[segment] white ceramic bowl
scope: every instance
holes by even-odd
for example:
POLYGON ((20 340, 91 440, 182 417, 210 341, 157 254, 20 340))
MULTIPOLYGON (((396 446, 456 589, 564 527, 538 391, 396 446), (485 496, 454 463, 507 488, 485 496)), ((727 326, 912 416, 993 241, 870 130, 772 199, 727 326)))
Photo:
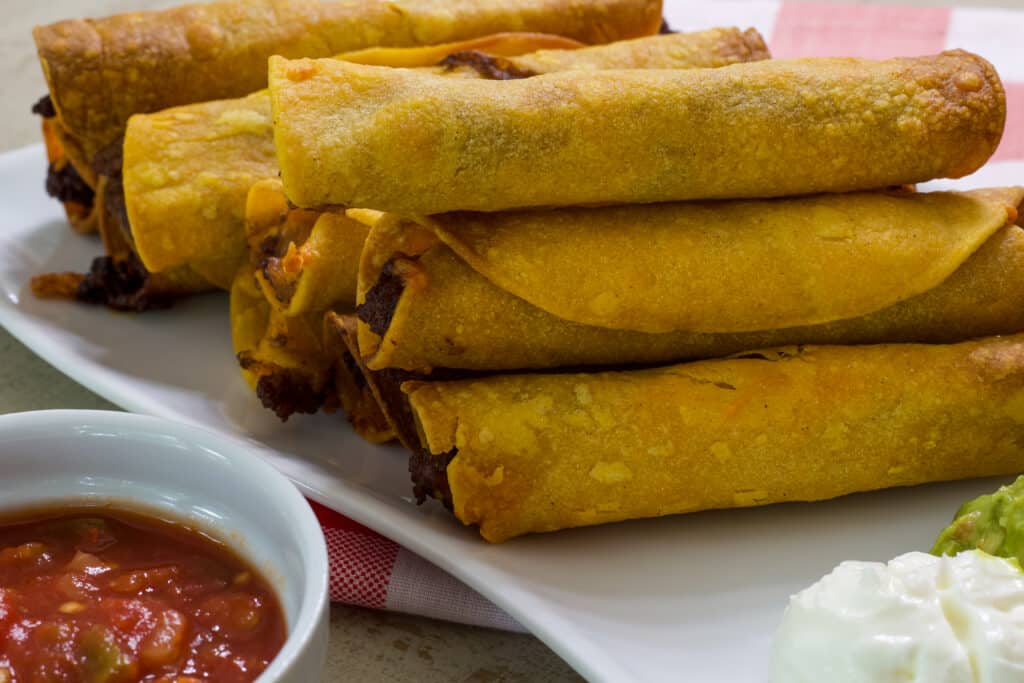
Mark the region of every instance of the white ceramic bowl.
POLYGON ((195 427, 135 414, 97 411, 41 411, 0 416, 0 512, 64 502, 109 502, 142 511, 150 510, 191 523, 232 546, 245 559, 260 570, 276 590, 286 616, 289 636, 282 650, 260 678, 259 683, 309 683, 320 679, 326 654, 328 607, 328 561, 322 531, 308 504, 292 484, 258 456, 245 443, 195 427))

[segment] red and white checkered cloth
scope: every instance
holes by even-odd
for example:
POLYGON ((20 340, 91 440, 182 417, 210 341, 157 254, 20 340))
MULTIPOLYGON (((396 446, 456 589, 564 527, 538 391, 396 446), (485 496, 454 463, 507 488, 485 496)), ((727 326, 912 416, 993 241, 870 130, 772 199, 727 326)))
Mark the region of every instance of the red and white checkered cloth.
MULTIPOLYGON (((768 40, 772 55, 777 58, 844 55, 879 59, 941 52, 945 49, 962 48, 980 54, 995 65, 1006 87, 1008 115, 1005 133, 993 161, 1024 161, 1024 53, 1019 45, 1024 39, 1024 11, 974 8, 944 8, 815 4, 764 0, 709 2, 690 0, 665 0, 665 16, 673 30, 690 31, 719 26, 756 27, 768 40)), ((523 630, 516 621, 461 582, 385 537, 336 513, 313 504, 326 536, 331 568, 330 594, 333 601, 373 608, 399 611, 464 623, 510 630, 523 630)))

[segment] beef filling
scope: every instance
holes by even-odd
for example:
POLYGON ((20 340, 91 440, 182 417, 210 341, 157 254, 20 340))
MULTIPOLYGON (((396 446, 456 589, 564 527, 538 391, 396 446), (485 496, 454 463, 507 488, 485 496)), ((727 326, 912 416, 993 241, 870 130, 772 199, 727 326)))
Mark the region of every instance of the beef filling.
POLYGON ((341 353, 341 359, 347 369, 355 384, 357 390, 361 392, 365 390, 368 385, 367 380, 362 370, 352 353, 346 349, 341 353))
POLYGON ((386 369, 379 371, 368 371, 375 385, 382 409, 399 439, 411 452, 409 466, 415 498, 421 505, 429 497, 440 500, 448 509, 452 509, 452 497, 447 477, 446 468, 456 453, 455 449, 445 454, 430 454, 426 448, 421 446, 414 416, 407 395, 400 389, 403 383, 409 381, 450 381, 470 377, 479 374, 461 370, 441 368, 434 370, 429 376, 398 369, 386 369))
POLYGON ((122 136, 96 153, 91 162, 91 166, 97 175, 120 179, 122 175, 123 163, 123 148, 124 140, 122 136))
POLYGON ((382 409, 395 431, 398 438, 406 447, 415 452, 419 443, 419 436, 416 429, 414 417, 407 397, 401 389, 401 385, 407 381, 431 379, 422 375, 403 370, 392 368, 388 368, 378 371, 368 371, 376 388, 382 409))
POLYGON ((104 176, 107 180, 104 193, 104 207, 106 211, 117 223, 121 231, 130 242, 131 234, 130 223, 127 212, 123 184, 123 137, 105 147, 93 157, 91 164, 94 172, 99 176, 104 176))
MULTIPOLYGON (((82 178, 73 165, 63 159, 49 164, 45 186, 47 194, 63 203, 75 203, 88 208, 92 207, 94 199, 94 191, 82 178)), ((48 94, 37 101, 33 106, 31 111, 45 119, 56 118, 56 111, 51 98, 48 94)))
POLYGON ((147 310, 167 308, 173 304, 173 297, 149 291, 147 287, 150 275, 136 256, 132 255, 128 259, 116 260, 107 256, 94 258, 89 271, 79 284, 74 298, 82 303, 100 304, 116 310, 142 312, 147 310))
POLYGON ((72 164, 62 160, 49 164, 45 186, 46 191, 49 196, 53 197, 62 203, 72 202, 87 207, 92 207, 95 196, 94 191, 82 178, 72 164))
POLYGON ((32 113, 40 116, 45 119, 54 118, 56 117, 56 111, 52 99, 48 93, 38 100, 32 107, 32 113))
POLYGON ((472 69, 485 79, 496 80, 513 80, 529 78, 536 75, 535 72, 519 68, 509 60, 504 58, 490 55, 474 50, 467 50, 450 54, 438 64, 450 71, 460 67, 467 67, 472 69))
POLYGON ((256 393, 264 407, 274 412, 285 423, 294 413, 315 414, 323 406, 328 394, 327 390, 315 391, 305 374, 291 369, 280 369, 279 371, 263 376, 258 380, 256 393))
POLYGON ((364 303, 356 307, 356 314, 359 320, 367 324, 374 333, 380 336, 384 336, 391 323, 400 297, 405 287, 403 279, 394 269, 394 258, 384 265, 377 280, 366 294, 364 303))
POLYGON ((265 408, 275 413, 283 421, 287 421, 294 413, 311 414, 316 413, 324 404, 333 390, 331 383, 319 390, 314 389, 309 376, 301 371, 285 368, 272 364, 266 364, 254 359, 246 352, 238 354, 237 359, 243 370, 256 369, 260 365, 266 372, 258 380, 256 390, 257 396, 265 408))
POLYGON ((279 256, 279 251, 281 239, 281 235, 277 234, 270 234, 262 240, 259 247, 260 265, 267 259, 279 256))
POLYGON ((425 449, 419 449, 413 452, 409 464, 409 469, 414 485, 414 493, 418 503, 422 504, 429 497, 440 500, 449 510, 453 509, 452 496, 447 475, 447 467, 457 453, 457 449, 453 449, 445 454, 431 454, 425 449))

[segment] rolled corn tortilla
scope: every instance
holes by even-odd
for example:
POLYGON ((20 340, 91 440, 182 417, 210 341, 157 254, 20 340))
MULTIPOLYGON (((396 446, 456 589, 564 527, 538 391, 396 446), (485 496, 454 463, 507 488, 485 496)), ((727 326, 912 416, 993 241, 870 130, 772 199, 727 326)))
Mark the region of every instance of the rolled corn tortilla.
MULTIPOLYGON (((370 442, 382 443, 395 439, 395 434, 359 364, 351 355, 343 335, 344 325, 329 324, 322 311, 293 316, 284 316, 269 305, 256 284, 254 269, 243 266, 231 288, 231 323, 233 346, 245 379, 265 407, 285 422, 296 413, 332 412, 340 406, 355 431, 370 442)), ((326 314, 333 321, 343 319, 332 310, 326 314)))
POLYGON ((360 2, 304 0, 225 0, 155 11, 123 14, 100 19, 70 20, 35 28, 34 35, 40 60, 60 122, 69 134, 81 141, 88 158, 119 137, 130 115, 196 102, 244 96, 267 86, 266 59, 272 55, 325 57, 377 45, 408 46, 442 43, 507 31, 531 31, 561 35, 587 43, 600 43, 657 33, 661 20, 661 0, 503 0, 494 3, 475 0, 364 0, 360 2))
POLYGON ((745 507, 779 502, 823 500, 855 492, 944 480, 1018 473, 1024 468, 1024 335, 944 345, 813 346, 787 347, 649 370, 585 374, 499 376, 476 380, 405 384, 424 447, 411 464, 418 495, 444 498, 462 523, 478 525, 483 538, 497 543, 522 534, 716 508, 745 507))
POLYGON ((286 421, 296 412, 310 413, 340 405, 356 432, 375 444, 396 438, 391 422, 377 400, 375 387, 349 348, 349 337, 355 338, 356 319, 348 315, 354 307, 359 258, 372 220, 364 211, 364 223, 349 219, 342 213, 322 213, 289 207, 278 179, 265 179, 251 186, 246 203, 246 235, 251 263, 241 268, 232 285, 230 310, 234 349, 245 379, 265 407, 286 421), (314 334, 319 324, 322 342, 317 343, 314 334))
POLYGON ((961 177, 979 168, 997 148, 1005 120, 1005 94, 995 70, 983 59, 961 50, 934 56, 881 61, 829 58, 754 62, 713 69, 562 72, 507 83, 433 78, 428 74, 324 60, 271 58, 270 86, 276 146, 286 193, 295 204, 308 208, 331 206, 366 207, 413 217, 460 210, 497 211, 516 208, 640 203, 694 199, 764 197, 872 189, 944 177, 961 177))
MULTIPOLYGON (((131 118, 125 138, 105 147, 90 160, 76 139, 65 131, 48 96, 32 107, 42 118, 49 163, 47 191, 62 202, 71 225, 77 232, 100 232, 107 256, 96 259, 87 274, 61 273, 37 276, 32 285, 37 296, 101 303, 117 309, 138 311, 168 306, 178 297, 229 287, 240 264, 248 259, 242 228, 247 191, 254 181, 278 175, 272 144, 268 96, 264 91, 244 98, 201 103, 131 118)), ((514 55, 541 48, 575 49, 581 44, 568 38, 532 33, 507 33, 439 47, 460 51, 486 48, 500 55, 514 55)), ((387 59, 448 73, 459 67, 436 65, 436 46, 422 49, 400 48, 370 51, 380 63, 387 59)), ((478 76, 478 70, 469 69, 468 75, 478 76)))
MULTIPOLYGON (((341 212, 320 212, 291 208, 276 177, 253 183, 247 194, 243 250, 248 252, 251 266, 245 277, 253 278, 273 313, 251 317, 255 323, 235 326, 247 336, 236 338, 236 350, 263 405, 286 418, 300 402, 306 411, 322 398, 324 370, 334 363, 348 386, 353 373, 338 365, 328 349, 302 343, 302 348, 290 348, 289 337, 275 321, 282 317, 302 317, 308 329, 316 314, 333 309, 343 312, 354 309, 358 263, 368 229, 380 216, 370 210, 348 210, 365 222, 358 222, 341 212), (290 390, 301 385, 308 387, 309 401, 299 401, 290 390), (271 389, 286 386, 289 391, 271 389)), ((126 191, 134 236, 145 263, 155 269, 175 264, 204 263, 204 254, 229 252, 223 245, 233 239, 236 210, 212 211, 210 204, 233 207, 248 178, 242 173, 220 175, 246 181, 208 201, 202 201, 203 188, 190 187, 200 181, 210 187, 211 179, 202 180, 201 166, 178 175, 181 182, 167 180, 166 172, 180 156, 205 160, 247 158, 231 150, 245 147, 245 140, 225 141, 224 154, 218 154, 212 145, 221 143, 214 121, 201 125, 189 119, 181 131, 173 120, 183 112, 211 111, 234 122, 248 119, 255 96, 237 102, 237 110, 226 110, 223 102, 198 105, 131 119, 126 145, 126 191), (144 119, 152 124, 135 132, 135 123, 144 119), (152 208, 152 216, 134 208, 152 208), (184 136, 183 149, 174 142, 184 136), (184 220, 170 220, 170 216, 185 216, 184 220), (199 148, 192 148, 190 140, 198 141, 199 148), (212 251, 203 243, 217 245, 212 251)), ((768 57, 761 37, 754 30, 716 29, 694 34, 675 34, 574 50, 570 59, 560 58, 558 49, 524 56, 537 59, 538 68, 591 68, 604 63, 639 67, 656 64, 681 68, 768 57)), ((480 77, 480 69, 510 69, 524 77, 530 74, 517 66, 520 57, 508 57, 499 62, 474 50, 474 60, 431 67, 444 74, 471 63, 469 76, 480 77)), ((372 51, 372 59, 419 65, 436 64, 439 53, 435 48, 383 49, 372 51)), ((487 41, 503 55, 522 48, 525 43, 517 35, 487 41)), ((398 394, 398 379, 408 379, 408 374, 384 373, 389 395, 398 394)), ((232 316, 250 317, 250 309, 263 307, 253 302, 232 307, 232 316)), ((233 298, 242 302, 252 283, 246 279, 244 286, 236 284, 233 298)), ((342 397, 342 404, 358 405, 358 400, 342 397)), ((338 326, 336 338, 348 337, 338 326)), ((366 382, 378 384, 376 376, 366 382)))
POLYGON ((367 224, 349 218, 342 212, 316 212, 291 208, 286 201, 280 181, 275 178, 257 182, 248 193, 246 215, 246 229, 250 262, 256 270, 255 277, 269 305, 287 317, 337 307, 347 311, 354 310, 359 261, 369 228, 367 224))
POLYGON ((1024 330, 1024 230, 1017 226, 1024 188, 1005 188, 958 193, 864 193, 784 199, 519 212, 507 214, 447 214, 414 222, 388 215, 371 230, 360 267, 359 346, 369 369, 397 368, 426 374, 435 368, 495 370, 658 363, 726 355, 751 348, 796 343, 948 342, 1024 330))
MULTIPOLYGON (((204 276, 211 284, 227 289, 240 264, 247 259, 243 227, 247 192, 256 181, 278 177, 272 134, 269 98, 264 91, 241 99, 207 102, 131 117, 124 142, 123 186, 129 232, 142 263, 153 273, 186 266, 204 276)), ((768 57, 762 38, 754 30, 715 29, 698 33, 658 36, 587 48, 535 50, 556 41, 549 36, 511 34, 438 47, 374 50, 374 61, 421 65, 439 73, 498 78, 497 69, 513 70, 520 77, 554 69, 590 69, 602 66, 684 68, 718 65, 768 57), (474 59, 437 66, 445 54, 453 56, 472 54, 474 59)), ((367 53, 358 53, 351 58, 367 59, 367 53)))
MULTIPOLYGON (((81 141, 67 130, 58 118, 52 95, 46 95, 32 109, 43 118, 43 133, 50 164, 47 180, 47 191, 64 204, 70 223, 76 231, 86 233, 97 229, 92 197, 100 179, 93 162, 113 145, 119 146, 124 130, 109 145, 93 144, 87 151, 81 141)), ((136 125, 146 133, 157 133, 157 144, 150 144, 144 138, 140 143, 146 152, 157 158, 164 156, 163 147, 169 145, 178 149, 210 139, 213 162, 202 171, 215 178, 224 173, 237 170, 230 167, 219 168, 216 163, 224 164, 233 141, 227 134, 232 123, 238 124, 238 134, 252 133, 260 115, 269 116, 269 102, 240 97, 234 104, 215 104, 177 110, 171 120, 159 118, 150 125, 144 119, 136 125), (174 124, 175 120, 184 123, 179 130, 174 124), (203 131, 205 125, 219 130, 203 131)), ((512 56, 542 49, 575 49, 583 44, 569 38, 539 33, 503 33, 469 40, 421 48, 370 48, 341 56, 346 59, 365 60, 381 65, 431 67, 440 70, 448 68, 436 65, 451 53, 486 50, 487 55, 512 56)), ((250 155, 239 164, 243 172, 251 168, 255 155, 250 155)), ((174 176, 175 158, 169 156, 170 175, 174 176)), ((222 288, 234 273, 230 273, 220 278, 222 288)), ((181 194, 184 181, 179 180, 177 185, 181 194)), ((274 159, 272 168, 275 176, 278 170, 274 159)), ((258 142, 256 152, 263 145, 258 142)))
POLYGON ((269 306, 255 282, 253 270, 245 265, 240 270, 230 290, 230 312, 232 343, 244 378, 264 405, 284 421, 296 413, 314 413, 322 409, 335 394, 332 380, 334 372, 332 356, 324 346, 322 312, 293 316, 284 316, 269 306))
POLYGON ((202 274, 214 285, 227 290, 240 265, 248 259, 244 234, 246 197, 250 187, 256 182, 274 176, 277 171, 268 98, 262 92, 240 99, 208 102, 132 117, 124 143, 123 179, 128 225, 139 257, 152 273, 187 264, 202 274))
MULTIPOLYGON (((149 273, 135 254, 130 238, 123 230, 123 204, 119 173, 117 177, 100 176, 96 189, 90 201, 88 223, 90 231, 99 231, 107 255, 94 258, 87 273, 66 272, 41 274, 33 277, 30 284, 33 293, 36 297, 67 299, 89 304, 104 305, 115 310, 137 312, 168 307, 180 297, 209 290, 209 282, 185 264, 159 273, 149 273)), ((72 202, 65 202, 65 206, 70 218, 72 202)))
MULTIPOLYGON (((354 304, 358 262, 369 228, 342 215, 289 208, 277 179, 266 179, 251 186, 246 203, 246 230, 252 262, 241 267, 231 287, 231 314, 233 346, 244 376, 264 405, 286 421, 293 413, 312 413, 324 406, 332 408, 339 398, 342 406, 360 407, 363 390, 348 367, 354 365, 339 366, 344 348, 340 335, 322 321, 326 312, 335 306, 340 312, 351 312, 354 304)), ((370 415, 366 435, 377 434, 371 425, 382 420, 370 415)))

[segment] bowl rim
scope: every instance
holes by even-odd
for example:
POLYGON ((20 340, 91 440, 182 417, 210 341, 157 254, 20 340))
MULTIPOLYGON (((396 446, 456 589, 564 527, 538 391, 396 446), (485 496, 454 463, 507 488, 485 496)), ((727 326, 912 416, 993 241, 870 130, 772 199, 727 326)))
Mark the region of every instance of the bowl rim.
POLYGON ((260 455, 258 446, 242 439, 219 433, 196 425, 133 413, 105 410, 57 409, 0 414, 0 433, 7 434, 19 431, 33 431, 43 443, 49 435, 63 434, 86 423, 116 431, 129 431, 171 436, 191 444, 213 451, 229 460, 234 465, 252 471, 263 481, 261 485, 276 505, 288 508, 299 524, 295 529, 296 537, 302 550, 303 579, 305 588, 294 623, 290 625, 285 643, 266 669, 256 680, 260 683, 269 683, 290 672, 310 642, 316 638, 329 602, 329 569, 327 549, 322 529, 311 507, 294 483, 260 455))

